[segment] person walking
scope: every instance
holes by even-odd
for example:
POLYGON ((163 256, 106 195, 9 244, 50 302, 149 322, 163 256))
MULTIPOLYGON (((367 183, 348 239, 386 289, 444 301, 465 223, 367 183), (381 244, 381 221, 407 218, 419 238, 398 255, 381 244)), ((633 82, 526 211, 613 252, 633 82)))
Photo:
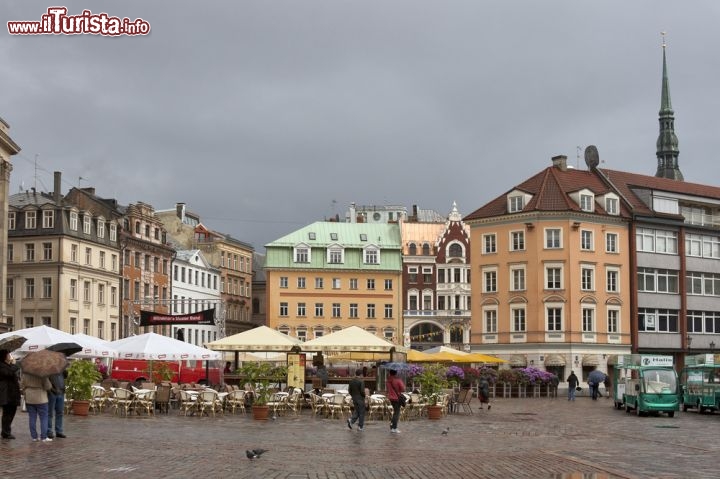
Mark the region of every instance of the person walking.
POLYGON ((397 370, 389 369, 386 384, 387 398, 391 403, 393 410, 390 427, 391 427, 391 433, 401 433, 397 428, 400 413, 400 394, 405 391, 405 386, 403 381, 397 377, 397 370))
POLYGON ((575 395, 576 389, 579 383, 579 379, 572 370, 571 373, 567 379, 568 385, 568 401, 575 401, 575 395))
POLYGON ((480 404, 479 409, 483 409, 483 403, 487 403, 487 409, 490 410, 491 406, 489 403, 489 383, 486 377, 481 377, 479 384, 479 396, 480 404))
POLYGON ((11 426, 17 410, 18 406, 21 402, 20 386, 18 376, 19 369, 9 351, 4 349, 0 351, 0 407, 2 407, 1 432, 1 438, 11 440, 16 438, 12 433, 11 426))
POLYGON ((47 392, 52 388, 50 381, 46 376, 44 378, 26 373, 23 373, 22 383, 29 420, 29 428, 32 441, 51 442, 51 438, 47 437, 48 427, 48 396, 47 392), (39 440, 36 428, 38 416, 40 420, 40 429, 39 440))
POLYGON ((559 377, 555 374, 553 374, 550 380, 550 397, 553 398, 557 398, 558 394, 559 377))
POLYGON ((56 374, 49 377, 52 387, 48 394, 48 418, 47 437, 52 439, 53 437, 62 438, 66 438, 63 428, 64 411, 65 403, 65 372, 56 374))
POLYGON ((357 369, 355 373, 355 377, 350 381, 348 391, 352 399, 354 408, 353 414, 347 421, 348 426, 351 430, 353 425, 356 421, 358 424, 358 431, 364 431, 365 407, 365 390, 363 381, 360 378, 363 372, 362 369, 357 369))

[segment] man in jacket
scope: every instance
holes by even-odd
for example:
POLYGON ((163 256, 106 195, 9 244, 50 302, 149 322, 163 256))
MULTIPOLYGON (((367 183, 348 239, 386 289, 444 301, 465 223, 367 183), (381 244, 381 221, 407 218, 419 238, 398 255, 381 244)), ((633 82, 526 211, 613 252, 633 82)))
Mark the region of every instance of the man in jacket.
POLYGON ((572 370, 570 375, 567 379, 568 385, 568 401, 575 401, 575 395, 576 389, 579 383, 579 379, 572 370))
POLYGON ((0 352, 0 407, 2 407, 1 434, 2 439, 16 439, 11 430, 11 425, 21 400, 21 396, 18 375, 18 367, 9 351, 2 349, 0 352))
POLYGON ((23 373, 22 386, 24 391, 29 420, 29 428, 32 441, 50 442, 53 440, 47 437, 48 413, 48 397, 47 392, 53 387, 47 377, 41 377, 33 375, 27 373, 23 373), (38 439, 36 427, 38 416, 40 420, 40 434, 38 439))
POLYGON ((391 433, 401 433, 397 428, 400 413, 400 396, 405 390, 405 386, 403 381, 397 377, 397 371, 390 369, 387 376, 386 385, 387 398, 391 403, 393 410, 391 421, 391 433))
POLYGON ((353 401, 354 409, 352 416, 347 421, 348 427, 352 430, 352 425, 358 421, 359 431, 363 431, 364 427, 365 409, 365 390, 363 381, 360 378, 362 374, 362 369, 357 369, 354 377, 349 384, 349 393, 353 401))
POLYGON ((53 388, 48 393, 48 430, 47 437, 51 438, 55 437, 60 438, 67 438, 63 431, 63 424, 65 401, 65 381, 64 372, 50 376, 49 378, 53 388))

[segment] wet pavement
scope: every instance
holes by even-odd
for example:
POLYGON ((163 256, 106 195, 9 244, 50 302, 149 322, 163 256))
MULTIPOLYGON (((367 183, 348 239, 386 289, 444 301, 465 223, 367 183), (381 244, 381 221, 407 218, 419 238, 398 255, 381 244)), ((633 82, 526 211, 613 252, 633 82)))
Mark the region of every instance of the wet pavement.
POLYGON ((298 416, 282 416, 266 422, 254 421, 249 414, 208 417, 185 417, 173 410, 169 415, 119 417, 107 412, 85 418, 67 415, 65 429, 68 439, 56 439, 51 443, 31 443, 25 413, 18 412, 12 428, 17 439, 0 441, 0 461, 3 477, 108 478, 276 478, 280 479, 497 478, 606 479, 631 478, 720 478, 720 414, 676 413, 675 417, 639 417, 614 409, 610 400, 526 399, 494 399, 491 411, 479 410, 477 400, 473 400, 474 414, 451 414, 438 421, 419 419, 400 422, 400 434, 390 434, 387 420, 367 420, 364 431, 349 430, 344 420, 313 417, 308 409, 298 416), (257 448, 270 450, 257 459, 248 460, 244 450, 257 448), (449 426, 448 435, 440 434, 449 426))

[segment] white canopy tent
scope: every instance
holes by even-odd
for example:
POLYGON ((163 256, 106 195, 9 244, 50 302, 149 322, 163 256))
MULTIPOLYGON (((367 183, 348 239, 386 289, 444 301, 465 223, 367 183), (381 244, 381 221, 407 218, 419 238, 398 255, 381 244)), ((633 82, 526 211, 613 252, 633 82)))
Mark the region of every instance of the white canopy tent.
POLYGON ((12 335, 19 335, 28 339, 16 352, 20 355, 33 351, 44 349, 52 345, 60 343, 76 343, 84 349, 70 357, 77 358, 104 357, 115 357, 116 352, 109 348, 86 338, 92 338, 88 336, 84 338, 47 326, 40 326, 18 330, 7 333, 0 334, 0 338, 12 335))
POLYGON ((110 342, 111 347, 118 351, 119 358, 124 359, 159 360, 218 360, 222 359, 221 353, 180 341, 170 337, 164 336, 151 332, 110 342))
POLYGON ((404 351, 405 349, 373 334, 357 326, 351 326, 336 332, 313 339, 302 344, 302 351, 335 351, 348 352, 352 351, 363 352, 381 352, 404 351))
POLYGON ((288 352, 298 346, 303 347, 304 343, 297 339, 266 326, 261 326, 205 344, 208 348, 217 351, 234 351, 239 352, 246 351, 250 352, 255 351, 269 351, 288 352))
POLYGON ((97 352, 101 354, 94 354, 93 356, 98 357, 117 358, 118 354, 117 350, 112 347, 109 342, 96 337, 87 335, 83 333, 79 333, 72 335, 76 338, 75 342, 84 347, 83 351, 76 353, 73 357, 78 356, 82 357, 86 355, 90 355, 91 352, 97 352))

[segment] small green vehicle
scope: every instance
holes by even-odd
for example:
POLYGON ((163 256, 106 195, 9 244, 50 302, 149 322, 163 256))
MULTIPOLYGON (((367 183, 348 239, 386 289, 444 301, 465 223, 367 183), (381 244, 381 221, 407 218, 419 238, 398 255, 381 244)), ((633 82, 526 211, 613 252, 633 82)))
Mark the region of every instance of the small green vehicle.
POLYGON ((686 365, 681 374, 682 410, 686 411, 690 408, 694 408, 700 413, 720 410, 720 355, 705 354, 686 357, 686 365))
POLYGON ((679 411, 678 382, 678 377, 673 365, 673 357, 669 356, 632 354, 619 356, 614 368, 614 403, 616 408, 620 409, 624 408, 627 414, 634 410, 639 417, 651 413, 665 413, 670 417, 674 417, 676 411, 679 411))

